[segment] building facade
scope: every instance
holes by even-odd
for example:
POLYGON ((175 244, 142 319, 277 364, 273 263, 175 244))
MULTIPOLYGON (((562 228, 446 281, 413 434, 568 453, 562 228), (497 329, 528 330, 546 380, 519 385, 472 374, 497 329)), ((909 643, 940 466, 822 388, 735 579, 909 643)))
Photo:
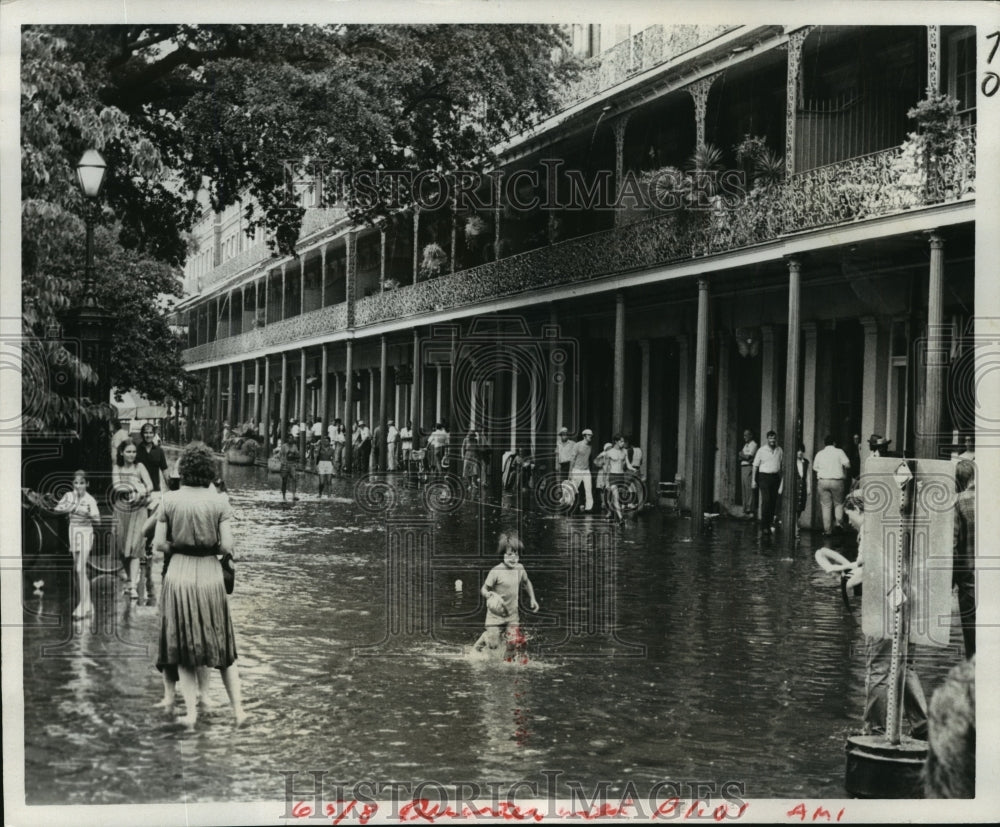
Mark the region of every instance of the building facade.
MULTIPOLYGON (((294 257, 272 257, 262 237, 245 238, 238 207, 199 223, 178 321, 188 328, 187 368, 206 377, 204 397, 187 412, 193 436, 215 441, 226 423, 253 421, 280 434, 291 418, 413 424, 420 443, 443 420, 456 440, 476 426, 495 450, 528 447, 538 457, 550 456, 558 428, 593 429, 597 445, 622 432, 644 451, 648 492, 655 494, 663 482, 678 484, 682 506, 698 514, 715 504, 741 511, 738 453, 743 431, 777 431, 788 469, 800 441, 811 458, 829 432, 843 445, 877 432, 908 456, 944 456, 974 421, 967 341, 974 316, 975 176, 975 29, 971 27, 731 26, 653 26, 636 33, 573 27, 574 50, 591 66, 565 94, 566 107, 502 149, 500 173, 483 184, 472 207, 404 210, 378 226, 353 226, 343 210, 314 208, 315 182, 300 191, 307 212, 294 257), (956 115, 942 115, 934 91, 958 101, 956 115)), ((808 503, 801 523, 812 524, 814 505, 808 503)))

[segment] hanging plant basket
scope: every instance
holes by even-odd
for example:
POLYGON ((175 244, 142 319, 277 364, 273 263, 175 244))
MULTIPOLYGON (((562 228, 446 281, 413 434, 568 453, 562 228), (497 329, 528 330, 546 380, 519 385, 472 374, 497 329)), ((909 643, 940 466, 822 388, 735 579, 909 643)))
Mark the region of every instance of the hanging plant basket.
POLYGON ((471 239, 478 238, 487 234, 489 227, 486 221, 481 218, 477 215, 471 215, 466 219, 464 227, 464 232, 467 239, 471 239))
POLYGON ((447 265, 447 255, 441 246, 436 243, 430 243, 423 248, 420 269, 420 274, 422 278, 434 278, 439 276, 444 272, 447 265))

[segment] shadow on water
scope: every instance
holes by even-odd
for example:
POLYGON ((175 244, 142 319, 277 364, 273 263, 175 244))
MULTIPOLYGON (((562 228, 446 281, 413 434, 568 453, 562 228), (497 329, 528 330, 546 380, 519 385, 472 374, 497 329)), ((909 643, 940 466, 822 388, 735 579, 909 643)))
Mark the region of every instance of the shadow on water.
MULTIPOLYGON (((421 490, 401 490, 391 515, 355 503, 349 482, 335 481, 334 497, 318 502, 312 477, 299 503, 282 503, 276 479, 259 469, 229 468, 239 568, 232 602, 249 726, 235 732, 220 679, 212 677, 209 709, 189 734, 153 706, 162 693, 154 663, 158 610, 124 602, 114 576, 102 575, 91 583, 102 607, 94 619, 69 627, 69 595, 63 587, 25 598, 24 675, 27 798, 30 804, 282 800, 287 773, 322 771, 341 781, 507 784, 522 780, 537 782, 544 796, 547 770, 559 797, 568 797, 567 782, 579 781, 586 791, 606 780, 610 797, 630 783, 642 791, 661 781, 742 783, 746 798, 842 796, 845 735, 858 729, 863 701, 864 668, 858 615, 847 614, 834 581, 815 567, 807 531, 794 555, 755 538, 752 524, 719 520, 703 538, 690 542, 687 521, 650 509, 619 530, 597 517, 554 518, 537 511, 517 514, 494 504, 440 502, 428 513, 421 490), (495 563, 498 531, 519 525, 527 550, 522 558, 542 607, 538 613, 521 612, 531 656, 527 664, 478 660, 465 654, 482 629, 481 581, 495 563)), ((955 627, 948 650, 919 650, 917 665, 929 693, 960 658, 960 634, 955 627)), ((312 775, 295 781, 311 790, 312 775)))

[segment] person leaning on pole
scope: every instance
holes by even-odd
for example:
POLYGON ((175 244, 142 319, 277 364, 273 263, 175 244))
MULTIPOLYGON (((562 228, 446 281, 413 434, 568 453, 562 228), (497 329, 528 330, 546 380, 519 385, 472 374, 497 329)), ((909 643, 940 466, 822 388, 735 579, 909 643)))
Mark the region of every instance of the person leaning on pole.
POLYGON ((744 518, 753 519, 757 511, 756 491, 752 484, 753 480, 753 463, 758 447, 751 430, 745 429, 743 435, 744 443, 738 452, 738 459, 740 466, 744 518))

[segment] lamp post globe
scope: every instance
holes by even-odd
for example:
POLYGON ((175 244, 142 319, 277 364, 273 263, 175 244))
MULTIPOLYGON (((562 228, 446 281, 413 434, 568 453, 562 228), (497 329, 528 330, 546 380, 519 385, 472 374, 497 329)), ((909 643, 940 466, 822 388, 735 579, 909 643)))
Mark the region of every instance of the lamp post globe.
POLYGON ((89 149, 84 152, 76 166, 77 180, 81 191, 86 198, 93 199, 99 195, 103 185, 107 165, 104 159, 96 149, 89 149))

